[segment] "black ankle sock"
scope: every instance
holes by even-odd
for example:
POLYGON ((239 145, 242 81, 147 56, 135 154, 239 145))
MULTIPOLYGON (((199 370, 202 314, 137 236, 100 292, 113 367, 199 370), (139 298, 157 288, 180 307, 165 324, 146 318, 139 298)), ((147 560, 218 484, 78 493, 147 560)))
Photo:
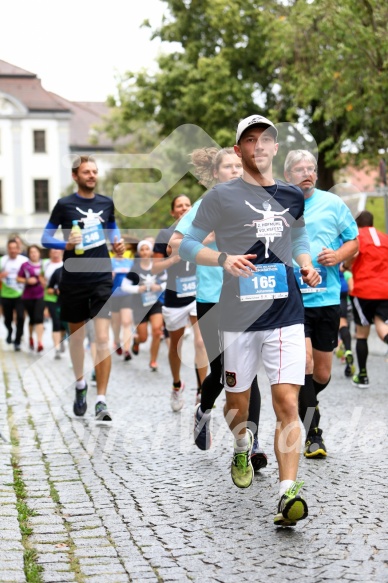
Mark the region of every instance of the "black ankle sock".
POLYGON ((178 389, 181 388, 181 381, 179 381, 176 383, 174 382, 173 384, 174 388, 178 389))

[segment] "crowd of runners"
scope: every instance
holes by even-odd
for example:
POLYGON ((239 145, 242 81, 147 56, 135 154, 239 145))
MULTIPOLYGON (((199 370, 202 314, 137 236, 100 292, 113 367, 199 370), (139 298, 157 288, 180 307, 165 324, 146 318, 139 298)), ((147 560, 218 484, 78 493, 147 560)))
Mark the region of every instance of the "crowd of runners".
POLYGON ((320 411, 319 396, 330 382, 333 354, 343 358, 345 374, 357 389, 370 387, 367 365, 369 331, 372 323, 382 341, 388 343, 388 236, 373 227, 373 215, 365 210, 355 218, 339 196, 317 188, 317 160, 309 150, 292 150, 286 153, 283 178, 273 176, 272 161, 279 151, 277 126, 261 115, 251 115, 238 123, 234 147, 195 149, 190 156, 196 175, 209 192, 193 205, 187 193, 176 196, 171 203, 171 222, 155 238, 146 237, 128 249, 116 223, 112 198, 96 193, 98 169, 93 158, 84 155, 73 161, 72 176, 78 191, 57 201, 43 233, 40 246, 32 244, 25 250, 19 236, 12 236, 0 261, 1 305, 7 341, 17 352, 21 351, 26 317, 28 322, 27 350, 42 352, 44 317, 50 317, 55 359, 60 359, 67 339, 75 380, 73 408, 75 416, 84 417, 88 404, 88 384, 96 383, 95 414, 96 422, 112 423, 113 414, 106 401, 113 351, 127 362, 138 355, 149 335, 149 368, 157 374, 159 348, 162 338, 168 345, 168 360, 171 373, 170 400, 172 411, 179 412, 184 405, 185 383, 181 376, 181 341, 188 326, 193 330, 197 394, 193 409, 193 439, 200 450, 210 449, 212 408, 223 390, 225 397, 224 416, 234 438, 231 468, 232 481, 239 489, 251 486, 255 473, 267 466, 267 456, 259 446, 261 398, 257 370, 262 362, 270 384, 275 415, 274 445, 279 475, 279 497, 274 523, 278 526, 293 526, 308 515, 308 505, 301 493, 303 481, 297 478, 304 424, 305 440, 303 450, 305 458, 324 458, 328 455, 320 425, 321 414, 330 415, 330 411, 320 411), (89 340, 94 367, 91 378, 84 378, 85 338, 89 340), (355 352, 352 348, 352 317, 355 325, 355 352), (41 258, 43 248, 49 257, 41 258))

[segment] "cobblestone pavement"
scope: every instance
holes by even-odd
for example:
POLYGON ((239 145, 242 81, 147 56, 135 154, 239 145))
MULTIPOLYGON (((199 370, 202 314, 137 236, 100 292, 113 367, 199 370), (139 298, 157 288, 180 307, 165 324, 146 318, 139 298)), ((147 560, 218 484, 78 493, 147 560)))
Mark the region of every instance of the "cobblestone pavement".
MULTIPOLYGON (((335 358, 332 381, 321 397, 322 425, 329 454, 326 460, 301 460, 299 475, 305 482, 304 494, 309 503, 310 517, 293 529, 276 529, 273 524, 278 492, 276 463, 272 446, 274 421, 268 384, 262 371, 258 374, 262 392, 261 444, 269 456, 269 466, 258 475, 249 491, 237 490, 230 480, 231 436, 222 417, 223 395, 214 410, 213 447, 207 452, 198 451, 192 441, 192 419, 195 397, 193 369, 185 365, 182 375, 187 384, 185 408, 179 413, 172 413, 169 403, 170 381, 165 344, 161 347, 159 372, 148 372, 148 352, 143 345, 139 356, 126 363, 114 353, 108 403, 115 417, 111 427, 96 427, 93 416, 95 388, 91 387, 88 398, 89 408, 84 419, 75 418, 72 413, 73 381, 68 352, 57 362, 51 350, 40 356, 28 352, 14 353, 4 340, 0 340, 2 375, 0 390, 0 428, 6 441, 0 441, 0 527, 0 582, 36 581, 57 582, 197 581, 202 582, 254 582, 388 581, 387 462, 388 393, 387 388, 388 365, 385 347, 373 337, 370 346, 369 372, 372 386, 368 389, 355 389, 343 375, 343 367, 335 358), (41 574, 26 578, 23 561, 30 567, 41 566, 41 574), (30 515, 23 519, 23 507, 30 515)), ((185 360, 192 358, 192 337, 184 341, 185 360)))

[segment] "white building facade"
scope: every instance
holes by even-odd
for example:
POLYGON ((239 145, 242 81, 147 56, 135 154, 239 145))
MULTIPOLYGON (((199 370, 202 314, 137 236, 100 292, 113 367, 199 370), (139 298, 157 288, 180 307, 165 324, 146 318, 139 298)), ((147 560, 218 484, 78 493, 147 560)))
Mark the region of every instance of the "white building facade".
POLYGON ((38 242, 42 228, 46 225, 50 212, 58 198, 72 184, 71 175, 71 162, 75 154, 84 154, 113 153, 113 144, 105 138, 97 147, 89 144, 89 138, 93 130, 93 124, 101 123, 103 115, 109 111, 103 103, 73 103, 43 89, 40 79, 34 74, 0 60, 0 249, 4 250, 9 234, 18 233, 27 243, 38 242))

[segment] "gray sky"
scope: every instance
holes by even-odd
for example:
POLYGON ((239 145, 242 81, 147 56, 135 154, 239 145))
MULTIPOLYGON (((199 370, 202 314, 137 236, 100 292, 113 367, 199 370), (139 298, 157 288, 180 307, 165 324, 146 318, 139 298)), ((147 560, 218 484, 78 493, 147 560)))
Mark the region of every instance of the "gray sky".
POLYGON ((159 25, 167 5, 160 0, 111 0, 97 3, 75 0, 56 2, 52 0, 17 0, 2 6, 5 12, 0 39, 0 59, 37 74, 46 90, 53 91, 70 100, 89 101, 104 101, 115 89, 115 74, 129 70, 136 71, 143 67, 155 69, 155 58, 162 48, 159 40, 150 41, 151 29, 139 27, 145 19, 149 19, 153 29, 159 25))

